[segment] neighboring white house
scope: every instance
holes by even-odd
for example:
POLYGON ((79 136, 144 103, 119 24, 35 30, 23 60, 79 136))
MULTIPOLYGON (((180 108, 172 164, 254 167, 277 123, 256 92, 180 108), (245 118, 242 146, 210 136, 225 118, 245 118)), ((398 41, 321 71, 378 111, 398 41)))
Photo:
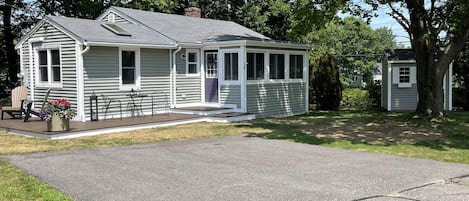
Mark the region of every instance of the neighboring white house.
MULTIPOLYGON (((147 94, 155 94, 172 108, 205 105, 227 108, 237 112, 254 113, 257 117, 276 116, 286 116, 306 113, 308 109, 308 52, 312 49, 311 45, 282 41, 276 41, 233 22, 200 18, 200 9, 189 9, 187 14, 195 17, 167 14, 116 7, 111 7, 95 20, 48 16, 41 21, 19 41, 16 47, 20 54, 20 62, 24 85, 30 87, 29 94, 33 100, 42 100, 48 88, 53 88, 50 98, 68 98, 77 112, 76 120, 85 121, 90 119, 90 109, 89 98, 93 93, 106 95, 124 102, 130 101, 129 92, 134 89, 147 94)), ((153 109, 165 111, 166 104, 153 104, 146 98, 143 102, 143 113, 151 113, 153 109)), ((108 118, 118 117, 119 110, 115 108, 108 113, 108 118)), ((132 115, 125 112, 124 116, 132 115)))
MULTIPOLYGON (((395 49, 385 54, 382 63, 382 87, 381 91, 382 93, 381 103, 382 107, 389 111, 402 110, 415 110, 418 102, 417 82, 416 63, 411 49, 395 49)), ((444 110, 452 110, 452 64, 451 64, 444 78, 444 110)))

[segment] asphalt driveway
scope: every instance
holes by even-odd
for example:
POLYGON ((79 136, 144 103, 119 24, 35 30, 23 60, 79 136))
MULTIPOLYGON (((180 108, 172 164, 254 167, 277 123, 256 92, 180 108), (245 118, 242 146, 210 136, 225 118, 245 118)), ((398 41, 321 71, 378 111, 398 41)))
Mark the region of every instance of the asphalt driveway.
POLYGON ((159 143, 121 147, 10 156, 1 158, 20 168, 79 200, 172 200, 183 201, 202 200, 207 201, 242 200, 380 200, 469 200, 469 165, 445 163, 419 159, 404 158, 335 149, 283 141, 240 137, 215 138, 159 143))

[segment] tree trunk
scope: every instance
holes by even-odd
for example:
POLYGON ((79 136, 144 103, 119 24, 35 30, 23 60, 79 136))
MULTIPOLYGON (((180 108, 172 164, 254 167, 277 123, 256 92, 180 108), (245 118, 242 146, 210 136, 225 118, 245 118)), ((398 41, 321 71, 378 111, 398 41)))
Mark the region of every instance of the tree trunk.
POLYGON ((14 37, 11 26, 12 6, 14 4, 13 0, 6 0, 4 5, 3 8, 3 16, 4 36, 6 51, 8 68, 8 72, 9 80, 13 82, 17 82, 17 75, 18 71, 17 58, 18 56, 13 43, 14 37))

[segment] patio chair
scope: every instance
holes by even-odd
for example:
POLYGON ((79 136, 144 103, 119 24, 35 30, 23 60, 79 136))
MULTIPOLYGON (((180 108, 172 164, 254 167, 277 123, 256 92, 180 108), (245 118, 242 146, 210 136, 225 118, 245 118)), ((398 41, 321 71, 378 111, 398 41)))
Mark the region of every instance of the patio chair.
POLYGON ((44 120, 44 116, 49 112, 45 110, 49 95, 52 89, 50 88, 49 88, 46 93, 43 100, 39 101, 29 101, 27 105, 27 108, 25 114, 24 122, 27 122, 31 116, 32 115, 34 115, 38 117, 42 120, 44 120), (34 103, 42 103, 41 108, 38 110, 32 108, 32 104, 34 103))
POLYGON ((101 96, 105 104, 103 109, 101 110, 104 110, 103 114, 104 112, 103 120, 105 120, 108 112, 111 107, 111 105, 114 101, 115 102, 119 105, 120 116, 120 119, 122 119, 122 105, 120 100, 111 98, 112 97, 107 96, 103 94, 101 96))
POLYGON ((11 117, 16 118, 17 118, 18 115, 21 120, 24 112, 24 101, 25 101, 27 97, 28 90, 27 88, 23 86, 18 86, 20 87, 17 87, 12 90, 11 101, 11 106, 2 107, 1 110, 2 110, 1 117, 2 121, 4 118, 4 113, 8 113, 11 117))

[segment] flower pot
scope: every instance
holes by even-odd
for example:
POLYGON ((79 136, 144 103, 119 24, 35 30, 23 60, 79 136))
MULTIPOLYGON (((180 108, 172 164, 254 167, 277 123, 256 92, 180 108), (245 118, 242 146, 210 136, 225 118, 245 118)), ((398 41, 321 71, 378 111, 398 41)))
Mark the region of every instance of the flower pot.
POLYGON ((56 113, 52 113, 51 115, 51 119, 47 121, 47 127, 48 131, 56 132, 59 131, 65 131, 69 130, 70 126, 69 125, 69 119, 62 118, 56 113))

